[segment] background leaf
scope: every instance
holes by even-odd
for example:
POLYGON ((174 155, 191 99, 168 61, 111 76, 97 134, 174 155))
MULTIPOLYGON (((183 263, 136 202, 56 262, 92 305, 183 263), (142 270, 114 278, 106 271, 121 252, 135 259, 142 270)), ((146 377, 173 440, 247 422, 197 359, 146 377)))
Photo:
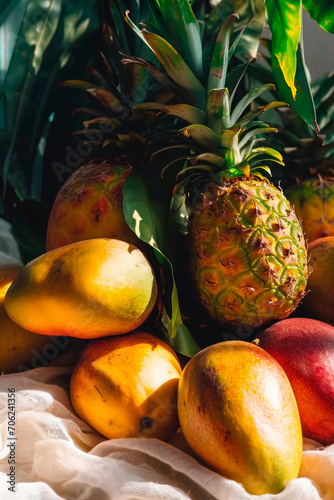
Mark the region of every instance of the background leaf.
MULTIPOLYGON (((19 196, 27 197, 31 196, 33 177, 37 178, 34 172, 34 160, 40 138, 52 109, 51 93, 54 87, 63 76, 67 66, 71 63, 71 56, 76 50, 78 44, 95 31, 98 26, 97 5, 95 0, 63 2, 62 0, 29 0, 17 35, 14 49, 2 90, 2 98, 5 104, 5 130, 0 143, 0 163, 2 167, 2 177, 4 185, 9 177, 12 182, 19 178, 21 183, 15 183, 14 187, 19 191, 19 196), (13 162, 15 162, 16 175, 13 180, 13 162), (22 138, 26 144, 22 148, 22 138)), ((85 55, 87 60, 88 50, 85 55)))
POLYGON ((123 187, 123 207, 126 220, 131 229, 136 233, 139 238, 149 244, 154 250, 156 257, 163 269, 165 278, 165 291, 162 298, 164 306, 163 321, 171 346, 186 356, 191 357, 200 350, 186 326, 182 322, 178 299, 178 295, 174 277, 173 267, 170 261, 163 252, 164 242, 165 227, 167 223, 168 209, 168 204, 162 202, 161 191, 157 190, 157 185, 152 185, 152 177, 150 180, 150 186, 146 185, 137 172, 133 172, 126 181, 123 187))
POLYGON ((288 86, 291 90, 293 98, 295 100, 297 90, 295 84, 295 78, 297 62, 296 61, 296 54, 300 38, 301 22, 301 0, 266 0, 266 5, 268 16, 268 20, 272 36, 272 52, 273 64, 278 65, 288 86))
MULTIPOLYGON (((300 117, 318 133, 319 133, 319 129, 313 97, 307 75, 308 71, 305 63, 302 44, 302 39, 297 50, 297 61, 295 81, 296 93, 296 97, 294 98, 291 90, 287 84, 284 76, 276 56, 272 53, 272 69, 274 78, 277 85, 280 96, 293 108, 300 117)), ((270 42, 267 47, 272 51, 270 42)))
POLYGON ((334 33, 334 4, 332 0, 316 0, 318 1, 310 0, 303 0, 303 6, 310 14, 312 18, 318 22, 319 26, 329 33, 334 33))
POLYGON ((235 55, 240 59, 247 60, 257 57, 260 40, 266 19, 266 9, 264 0, 221 0, 212 10, 208 15, 205 25, 205 31, 210 36, 214 35, 220 27, 223 21, 230 15, 236 13, 240 18, 234 22, 234 29, 238 29, 245 25, 248 25, 236 49, 235 55))

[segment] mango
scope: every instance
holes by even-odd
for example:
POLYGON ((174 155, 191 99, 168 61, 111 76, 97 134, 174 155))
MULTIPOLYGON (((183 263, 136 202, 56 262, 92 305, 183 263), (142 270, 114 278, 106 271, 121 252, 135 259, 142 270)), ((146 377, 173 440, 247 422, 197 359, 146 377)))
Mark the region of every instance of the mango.
POLYGON ((275 494, 283 490, 287 482, 297 477, 300 467, 302 452, 302 439, 301 426, 296 401, 288 379, 282 368, 270 354, 255 345, 242 341, 227 341, 209 346, 195 355, 184 368, 179 384, 178 399, 178 409, 180 425, 186 439, 191 447, 200 458, 216 471, 229 478, 241 483, 250 494, 275 494))
POLYGON ((152 311, 157 297, 157 286, 155 276, 150 263, 141 251, 131 244, 116 239, 99 238, 73 243, 46 253, 27 264, 10 286, 5 296, 5 309, 11 319, 23 328, 42 335, 66 335, 79 338, 94 338, 125 333, 135 329, 143 323, 152 311))
POLYGON ((91 341, 85 349, 78 361, 71 378, 70 395, 73 408, 79 416, 101 434, 109 439, 114 438, 145 437, 169 440, 179 427, 177 412, 177 390, 181 369, 178 359, 174 351, 163 341, 146 332, 138 331, 125 335, 117 336, 91 341))
POLYGON ((305 318, 289 318, 279 322, 259 333, 255 342, 273 356, 281 365, 287 374, 295 395, 300 415, 303 435, 324 444, 334 444, 334 327, 326 323, 317 320, 305 318))
MULTIPOLYGON (((52 364, 57 364, 56 358, 66 354, 69 342, 67 337, 65 342, 63 338, 43 336, 33 333, 22 328, 11 320, 7 314, 4 307, 4 300, 6 292, 14 279, 22 271, 22 266, 0 266, 0 373, 11 373, 23 371, 29 369, 52 364)), ((77 345, 75 351, 75 356, 78 350, 77 345)), ((75 358, 74 365, 77 358, 75 358)))
POLYGON ((309 243, 308 252, 310 256, 309 262, 312 272, 309 277, 308 284, 309 292, 305 297, 303 301, 303 305, 308 315, 314 318, 334 325, 334 304, 333 285, 334 263, 334 236, 317 239, 309 243))

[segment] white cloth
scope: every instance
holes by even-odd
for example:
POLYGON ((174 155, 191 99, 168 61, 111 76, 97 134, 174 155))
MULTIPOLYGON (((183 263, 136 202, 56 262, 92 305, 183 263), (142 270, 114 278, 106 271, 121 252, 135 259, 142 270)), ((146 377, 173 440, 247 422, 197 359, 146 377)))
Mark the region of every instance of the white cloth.
POLYGON ((18 265, 22 264, 20 258, 20 254, 18 246, 12 234, 11 227, 9 223, 3 219, 0 219, 0 265, 18 265))
POLYGON ((169 444, 153 439, 124 439, 106 440, 76 416, 71 406, 68 393, 71 368, 44 367, 17 374, 4 375, 0 377, 0 500, 187 500, 245 500, 253 499, 270 500, 334 500, 334 445, 318 451, 319 444, 309 441, 305 443, 305 449, 299 478, 290 482, 281 494, 256 496, 247 494, 242 486, 215 473, 199 463, 187 445, 180 431, 169 444), (15 492, 9 491, 8 474, 10 470, 10 446, 13 441, 8 434, 8 391, 11 387, 15 389, 15 477, 15 492))

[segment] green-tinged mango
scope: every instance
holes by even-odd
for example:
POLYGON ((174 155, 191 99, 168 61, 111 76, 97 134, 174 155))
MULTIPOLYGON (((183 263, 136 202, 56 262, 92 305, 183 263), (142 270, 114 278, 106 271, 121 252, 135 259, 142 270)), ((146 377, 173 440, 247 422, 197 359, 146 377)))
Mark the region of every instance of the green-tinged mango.
POLYGON ((142 324, 152 311, 157 297, 157 286, 155 276, 150 263, 141 251, 134 246, 119 240, 104 238, 98 238, 70 244, 43 254, 25 266, 7 291, 5 299, 5 308, 12 320, 27 330, 44 335, 65 335, 81 338, 94 338, 129 332, 142 324))
POLYGON ((297 405, 292 389, 285 373, 273 357, 257 346, 243 341, 227 341, 210 346, 196 354, 185 367, 179 383, 178 400, 178 408, 180 424, 186 439, 195 452, 212 468, 226 477, 241 483, 250 494, 275 494, 283 490, 287 482, 297 477, 301 463, 302 449, 302 440, 301 425, 297 405))
POLYGON ((5 266, 0 263, 0 373, 13 373, 44 366, 57 365, 74 365, 83 347, 77 343, 86 341, 64 337, 42 336, 24 329, 10 319, 5 310, 4 304, 4 300, 6 293, 12 282, 21 271, 23 266, 5 266), (76 345, 70 345, 74 343, 74 340, 76 345))

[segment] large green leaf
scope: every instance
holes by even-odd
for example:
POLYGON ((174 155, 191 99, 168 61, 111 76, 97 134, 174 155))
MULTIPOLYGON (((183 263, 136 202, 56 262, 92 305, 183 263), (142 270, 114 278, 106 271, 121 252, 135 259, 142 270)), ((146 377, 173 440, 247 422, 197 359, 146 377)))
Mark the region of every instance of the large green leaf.
POLYGON ((296 94, 295 99, 290 88, 286 82, 283 72, 275 55, 272 53, 272 68, 274 77, 280 94, 295 111, 302 118, 317 132, 319 131, 314 103, 312 94, 307 76, 302 46, 299 44, 297 52, 297 64, 295 82, 296 94))
POLYGON ((296 54, 300 38, 301 24, 301 0, 266 0, 266 6, 268 14, 268 20, 272 36, 272 57, 277 63, 289 88, 291 89, 293 99, 296 98, 297 89, 295 83, 295 77, 297 64, 296 59, 296 54))
POLYGON ((318 22, 319 26, 324 29, 324 30, 334 34, 334 5, 333 0, 303 0, 303 6, 310 14, 312 18, 318 22))
POLYGON ((153 247, 156 256, 163 269, 166 281, 166 289, 163 295, 164 308, 163 321, 171 346, 186 356, 191 357, 200 350, 187 327, 183 324, 179 307, 178 294, 174 278, 173 266, 170 261, 163 252, 164 244, 165 225, 167 220, 168 210, 165 203, 161 202, 161 197, 158 191, 144 184, 142 179, 137 172, 133 172, 126 181, 123 188, 123 205, 124 213, 127 223, 140 239, 153 247))
POLYGON ((0 144, 0 160, 4 182, 7 180, 19 137, 23 136, 28 146, 24 156, 20 158, 18 165, 22 169, 20 178, 26 178, 28 194, 31 188, 32 176, 34 165, 34 158, 40 135, 51 111, 49 98, 53 86, 59 77, 60 73, 69 61, 76 44, 97 28, 97 13, 95 0, 89 0, 83 3, 78 0, 67 2, 60 0, 29 0, 25 14, 18 32, 13 53, 4 83, 2 97, 5 103, 5 111, 6 117, 4 138, 0 144))

